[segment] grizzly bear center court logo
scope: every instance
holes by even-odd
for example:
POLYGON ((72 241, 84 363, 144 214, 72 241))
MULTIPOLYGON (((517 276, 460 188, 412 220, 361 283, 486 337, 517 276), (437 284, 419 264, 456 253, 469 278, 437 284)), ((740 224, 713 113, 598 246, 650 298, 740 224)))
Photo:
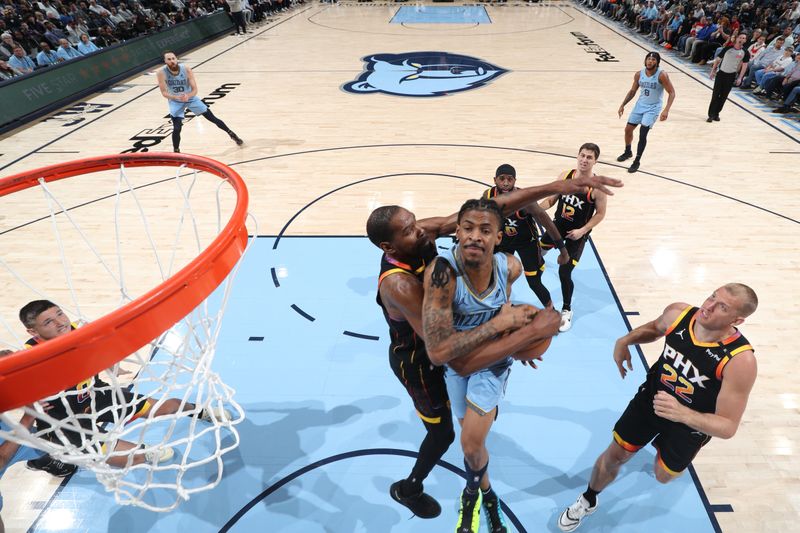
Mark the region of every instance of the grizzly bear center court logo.
POLYGON ((342 86, 343 90, 354 94, 379 93, 411 97, 428 97, 443 96, 480 87, 507 72, 507 70, 477 58, 468 56, 438 51, 422 51, 394 54, 375 54, 364 58, 365 70, 357 79, 342 86))

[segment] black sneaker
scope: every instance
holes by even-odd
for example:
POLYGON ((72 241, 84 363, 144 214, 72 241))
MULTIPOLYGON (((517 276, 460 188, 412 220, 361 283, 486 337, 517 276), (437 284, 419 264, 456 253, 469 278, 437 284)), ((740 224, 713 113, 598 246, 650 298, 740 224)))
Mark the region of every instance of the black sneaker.
POLYGON ((633 156, 632 152, 628 151, 625 151, 624 153, 617 157, 617 161, 621 162, 625 161, 633 156))
POLYGON ((240 138, 235 134, 235 133, 231 131, 229 134, 230 138, 238 145, 241 145, 245 142, 240 138))
POLYGON ((484 496, 482 505, 486 515, 489 531, 492 533, 508 533, 508 527, 507 527, 501 510, 499 505, 500 501, 496 496, 492 498, 487 498, 484 496))
POLYGON ((441 512, 441 506, 434 498, 421 491, 418 494, 410 496, 403 496, 401 493, 402 480, 392 484, 390 488, 390 494, 393 499, 410 510, 414 515, 424 519, 430 519, 439 516, 441 512))
POLYGON ((640 162, 638 160, 634 160, 630 167, 629 166, 628 171, 629 173, 633 173, 637 172, 640 166, 640 162))
POLYGON ((716 116, 712 117, 713 121, 720 121, 720 117, 718 115, 714 115, 716 116))
POLYGON ((462 493, 461 498, 461 504, 458 521, 456 528, 456 533, 478 533, 480 526, 480 511, 482 500, 482 493, 479 488, 476 493, 472 494, 465 488, 462 493))
POLYGON ((790 108, 786 107, 787 106, 782 106, 771 111, 774 113, 776 113, 785 114, 790 112, 790 108))
POLYGON ((46 454, 37 459, 27 461, 26 464, 27 468, 31 470, 38 470, 46 472, 55 477, 66 477, 74 473, 77 469, 76 465, 67 464, 53 458, 48 454, 46 454))

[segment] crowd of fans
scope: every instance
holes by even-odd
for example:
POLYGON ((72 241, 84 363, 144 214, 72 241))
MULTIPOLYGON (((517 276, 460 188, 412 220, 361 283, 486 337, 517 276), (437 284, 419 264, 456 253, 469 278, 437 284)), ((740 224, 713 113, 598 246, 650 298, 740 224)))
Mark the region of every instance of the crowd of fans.
POLYGON ((698 65, 704 65, 711 62, 736 41, 738 35, 744 33, 747 38, 745 46, 749 54, 747 73, 739 87, 767 101, 775 100, 776 113, 795 112, 794 106, 800 99, 800 54, 795 53, 795 45, 800 37, 800 2, 772 0, 747 2, 736 0, 705 1, 695 0, 580 0, 583 4, 645 36, 653 41, 653 48, 659 46, 698 65))
POLYGON ((259 22, 271 14, 289 7, 293 0, 86 0, 70 1, 52 0, 40 1, 18 0, 0 0, 0 82, 66 61, 87 55, 102 49, 136 37, 160 31, 176 24, 224 9, 236 20, 238 11, 250 22, 259 22))

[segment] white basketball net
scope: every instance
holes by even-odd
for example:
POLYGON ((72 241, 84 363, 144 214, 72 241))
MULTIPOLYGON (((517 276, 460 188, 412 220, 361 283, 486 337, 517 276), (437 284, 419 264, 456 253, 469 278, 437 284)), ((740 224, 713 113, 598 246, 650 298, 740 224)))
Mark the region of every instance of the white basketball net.
MULTIPOLYGON (((211 489, 219 483, 223 472, 223 455, 238 446, 239 436, 234 426, 245 418, 242 409, 233 399, 234 391, 223 383, 211 367, 236 266, 220 287, 188 315, 144 347, 100 374, 100 382, 88 377, 79 390, 72 389, 17 410, 0 414, 7 431, 0 429, 0 437, 43 450, 56 459, 90 469, 120 504, 132 504, 156 511, 171 510, 194 493, 211 489), (151 399, 148 413, 135 418, 144 398, 151 399), (37 420, 30 430, 20 423, 22 413, 37 420), (172 414, 161 414, 166 405, 177 406, 172 414), (136 448, 122 450, 127 442, 136 448), (171 449, 175 456, 165 461, 171 449)), ((142 167, 94 174, 46 184, 1 198, 0 213, 18 214, 0 218, 0 283, 9 288, 0 307, 0 349, 20 350, 29 336, 15 314, 29 300, 48 299, 58 305, 74 322, 91 321, 127 303, 162 282, 199 254, 219 233, 235 203, 233 187, 219 177, 180 166, 172 178, 163 179, 164 168, 142 167), (91 180, 92 198, 74 192, 75 179, 91 180), (22 250, 29 246, 29 257, 7 252, 22 250), (128 175, 141 175, 136 181, 128 175)))

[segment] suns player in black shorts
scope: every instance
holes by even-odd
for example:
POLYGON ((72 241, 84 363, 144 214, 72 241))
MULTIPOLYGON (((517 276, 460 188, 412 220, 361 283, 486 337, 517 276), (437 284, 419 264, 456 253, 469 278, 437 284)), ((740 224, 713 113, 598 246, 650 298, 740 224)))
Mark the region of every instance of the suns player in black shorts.
MULTIPOLYGON (((426 429, 426 436, 420 446, 418 457, 409 477, 391 484, 390 496, 421 518, 433 518, 440 514, 441 508, 438 502, 423 491, 423 482, 454 439, 453 425, 442 367, 431 362, 425 349, 422 327, 423 276, 425 268, 436 255, 435 238, 454 232, 456 225, 456 214, 446 217, 435 217, 417 220, 412 212, 398 206, 386 206, 375 209, 369 216, 366 227, 369 240, 384 252, 381 263, 377 301, 389 326, 391 343, 389 349, 390 366, 411 398, 426 429)), ((492 342, 474 346, 475 352, 447 363, 459 372, 471 373, 487 366, 514 351, 506 348, 525 339, 545 338, 550 332, 555 312, 541 313, 524 329, 492 342)), ((508 213, 552 194, 578 193, 592 186, 622 186, 618 180, 596 176, 588 179, 569 182, 559 180, 546 185, 523 188, 502 196, 497 203, 508 213)), ((500 519, 495 507, 494 518, 500 519)))
MULTIPOLYGON (((551 294, 541 281, 545 266, 544 258, 540 246, 537 222, 543 226, 550 239, 560 250, 558 265, 565 265, 570 258, 559 231, 547 214, 538 204, 532 203, 523 209, 508 215, 504 222, 503 237, 498 250, 511 255, 516 252, 521 261, 527 283, 545 307, 551 304, 551 294)), ((497 168, 494 179, 495 186, 485 191, 483 196, 488 199, 495 199, 500 195, 516 190, 516 170, 511 164, 502 164, 497 168)))
MULTIPOLYGON (((121 391, 124 398, 124 404, 116 395, 120 390, 112 387, 95 375, 86 378, 60 395, 40 400, 48 416, 57 420, 74 419, 87 431, 92 431, 95 424, 116 423, 122 421, 129 422, 143 416, 147 416, 156 402, 147 397, 137 396, 126 390, 121 391)), ((35 300, 23 306, 19 313, 20 320, 32 336, 24 345, 26 349, 69 333, 78 327, 56 304, 47 300, 35 300)), ((131 464, 147 462, 166 462, 174 455, 170 448, 162 448, 133 453, 131 464)), ((174 398, 163 400, 151 416, 159 416, 197 409, 194 404, 174 398)), ((59 444, 62 438, 79 448, 87 444, 79 431, 64 429, 51 431, 46 437, 59 444)), ((207 421, 224 418, 230 419, 231 415, 227 410, 209 407, 197 413, 198 418, 207 421)), ((127 453, 117 453, 106 460, 110 466, 125 466, 130 458, 127 453)), ((136 444, 119 439, 116 443, 115 452, 126 452, 136 448, 136 444)), ((50 426, 41 418, 37 423, 38 430, 45 430, 50 426)))
MULTIPOLYGON (((574 288, 572 272, 578 263, 590 233, 605 217, 607 200, 605 193, 596 189, 590 189, 589 191, 577 194, 551 196, 538 204, 545 210, 557 204, 553 221, 558 230, 565 239, 566 249, 569 255, 569 261, 559 267, 559 277, 561 284, 563 301, 560 331, 565 332, 571 328, 573 315, 571 304, 574 288)), ((577 159, 577 168, 562 173, 560 177, 566 180, 591 176, 600 153, 599 147, 593 143, 585 143, 580 147, 577 159)), ((544 253, 553 248, 555 242, 549 233, 542 237, 541 246, 544 253)))
POLYGON ((655 478, 662 483, 669 482, 685 470, 698 452, 712 437, 731 438, 737 431, 756 377, 757 369, 753 348, 736 327, 756 310, 758 302, 755 292, 747 285, 731 283, 718 288, 699 308, 680 302, 669 305, 658 318, 635 329, 617 341, 614 350, 614 359, 623 378, 632 367, 628 346, 652 342, 663 336, 665 341, 661 356, 649 370, 645 380, 614 427, 612 442, 596 461, 586 491, 559 516, 558 525, 562 531, 572 531, 578 527, 584 517, 595 512, 598 505, 598 494, 616 478, 620 468, 640 449, 652 441, 658 453, 654 468, 655 478))

